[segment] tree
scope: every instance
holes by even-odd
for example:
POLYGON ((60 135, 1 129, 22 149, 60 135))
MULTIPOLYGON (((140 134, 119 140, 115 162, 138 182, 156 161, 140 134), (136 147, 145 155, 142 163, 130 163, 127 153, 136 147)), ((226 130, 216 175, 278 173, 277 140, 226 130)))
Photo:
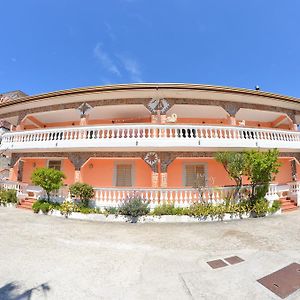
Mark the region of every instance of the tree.
POLYGON ((82 183, 78 182, 73 184, 69 187, 69 188, 71 196, 73 196, 79 198, 83 206, 86 207, 88 206, 88 202, 94 197, 94 192, 93 187, 85 183, 82 183))
POLYGON ((237 196, 242 186, 242 175, 247 176, 251 186, 250 200, 254 202, 259 199, 265 197, 270 183, 274 179, 274 175, 278 173, 280 164, 278 160, 279 153, 277 149, 273 149, 266 152, 261 152, 257 150, 254 150, 242 152, 223 152, 217 153, 215 157, 218 162, 222 163, 230 178, 234 180, 236 184, 236 189, 234 195, 234 200, 237 196))
POLYGON ((273 149, 266 152, 262 152, 255 150, 245 152, 245 168, 244 173, 248 178, 250 182, 251 186, 251 192, 250 199, 253 201, 259 200, 257 199, 262 198, 266 195, 270 183, 275 177, 274 175, 279 172, 280 162, 278 162, 279 151, 277 149, 273 149))
POLYGON ((45 191, 47 195, 47 200, 50 201, 50 194, 51 192, 59 189, 63 184, 63 180, 65 177, 64 173, 58 170, 57 170, 50 168, 37 168, 32 174, 31 179, 33 184, 37 185, 43 188, 45 191))
POLYGON ((246 160, 245 159, 245 155, 244 153, 228 152, 220 152, 215 155, 216 160, 222 164, 228 174, 230 178, 234 180, 236 184, 236 187, 233 196, 234 200, 237 197, 242 186, 242 177, 244 173, 246 160))

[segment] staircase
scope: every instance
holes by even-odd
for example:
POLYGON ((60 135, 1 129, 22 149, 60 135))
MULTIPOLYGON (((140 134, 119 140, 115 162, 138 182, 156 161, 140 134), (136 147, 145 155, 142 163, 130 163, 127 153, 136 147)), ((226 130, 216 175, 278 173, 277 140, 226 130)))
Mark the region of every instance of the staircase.
POLYGON ((280 198, 282 212, 288 212, 293 211, 297 209, 297 204, 292 200, 288 197, 284 197, 286 198, 280 198))
POLYGON ((31 211, 33 203, 37 200, 36 199, 31 197, 26 197, 26 198, 21 200, 19 204, 18 203, 17 208, 28 209, 30 209, 31 211))

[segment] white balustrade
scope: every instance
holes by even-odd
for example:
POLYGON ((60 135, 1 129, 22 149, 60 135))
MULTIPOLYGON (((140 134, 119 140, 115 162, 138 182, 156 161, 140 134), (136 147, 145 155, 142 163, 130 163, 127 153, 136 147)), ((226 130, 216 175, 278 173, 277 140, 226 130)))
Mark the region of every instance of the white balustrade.
POLYGON ((133 124, 129 125, 96 126, 86 127, 58 128, 24 131, 5 133, 2 137, 1 150, 8 150, 45 149, 53 148, 57 149, 82 148, 92 147, 93 148, 118 148, 122 147, 137 148, 160 148, 177 147, 178 149, 190 147, 214 147, 235 148, 233 147, 254 148, 258 147, 267 148, 300 149, 300 132, 284 130, 252 128, 238 127, 214 126, 181 125, 177 124, 168 125, 142 124, 141 125, 133 124))
MULTIPOLYGON (((153 208, 159 205, 164 205, 172 204, 176 207, 187 207, 195 203, 204 202, 206 203, 217 204, 223 203, 234 193, 235 187, 226 187, 206 188, 200 191, 195 189, 189 188, 118 188, 113 187, 109 188, 94 188, 95 196, 94 194, 95 205, 98 207, 117 207, 126 201, 126 199, 134 196, 135 195, 141 197, 145 202, 149 202, 150 208, 153 208)), ((46 198, 46 195, 40 187, 30 186, 26 184, 10 181, 0 181, 0 187, 4 189, 12 189, 17 190, 17 195, 22 197, 32 193, 36 199, 46 198)), ((279 199, 279 195, 282 191, 281 187, 276 184, 271 184, 265 198, 272 203, 275 200, 279 199)), ((68 187, 66 186, 51 194, 51 200, 57 202, 61 202, 70 197, 68 187)), ((292 182, 287 185, 289 185, 290 196, 295 197, 298 195, 300 200, 300 182, 292 182)), ((241 190, 241 194, 250 192, 250 186, 243 186, 241 190)))
POLYGON ((213 204, 222 203, 226 200, 226 196, 234 191, 233 187, 226 188, 222 187, 220 188, 208 188, 202 193, 202 197, 200 197, 200 193, 196 189, 178 188, 153 189, 149 188, 94 188, 95 196, 96 206, 101 207, 117 206, 124 202, 129 197, 136 195, 140 196, 144 201, 148 201, 151 208, 160 205, 164 205, 172 204, 176 207, 187 207, 194 203, 198 203, 202 201, 213 204))
POLYGON ((300 181, 293 181, 288 183, 289 188, 289 192, 288 195, 290 198, 290 199, 295 201, 298 207, 299 205, 300 207, 300 181))
POLYGON ((26 190, 28 185, 27 184, 13 181, 0 181, 0 188, 6 190, 16 190, 17 194, 18 197, 22 197, 22 196, 26 195, 26 190))

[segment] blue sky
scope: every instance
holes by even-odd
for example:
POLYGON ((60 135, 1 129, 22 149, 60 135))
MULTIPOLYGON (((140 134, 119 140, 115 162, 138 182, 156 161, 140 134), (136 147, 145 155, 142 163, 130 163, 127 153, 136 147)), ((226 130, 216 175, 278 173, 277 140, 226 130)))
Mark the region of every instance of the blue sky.
POLYGON ((6 1, 2 0, 0 6, 1 11, 0 84, 0 93, 12 90, 20 89, 29 94, 35 94, 44 92, 77 87, 119 83, 142 82, 180 82, 210 84, 240 87, 252 89, 256 84, 260 85, 262 90, 300 97, 300 0, 294 0, 251 0, 246 1, 236 0, 109 0, 14 0, 6 1))

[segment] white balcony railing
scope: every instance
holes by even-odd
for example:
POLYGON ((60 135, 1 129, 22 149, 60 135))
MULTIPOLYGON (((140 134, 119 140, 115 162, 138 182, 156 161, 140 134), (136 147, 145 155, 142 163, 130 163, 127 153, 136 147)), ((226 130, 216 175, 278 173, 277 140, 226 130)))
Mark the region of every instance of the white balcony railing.
POLYGON ((28 131, 14 132, 7 133, 3 135, 1 146, 2 150, 26 151, 35 150, 39 151, 62 149, 84 150, 88 148, 97 149, 121 149, 160 150, 174 148, 177 150, 196 150, 200 148, 265 148, 292 149, 296 151, 300 151, 300 132, 284 130, 265 129, 238 127, 212 126, 180 125, 141 125, 131 124, 127 125, 99 126, 46 129, 28 131))

